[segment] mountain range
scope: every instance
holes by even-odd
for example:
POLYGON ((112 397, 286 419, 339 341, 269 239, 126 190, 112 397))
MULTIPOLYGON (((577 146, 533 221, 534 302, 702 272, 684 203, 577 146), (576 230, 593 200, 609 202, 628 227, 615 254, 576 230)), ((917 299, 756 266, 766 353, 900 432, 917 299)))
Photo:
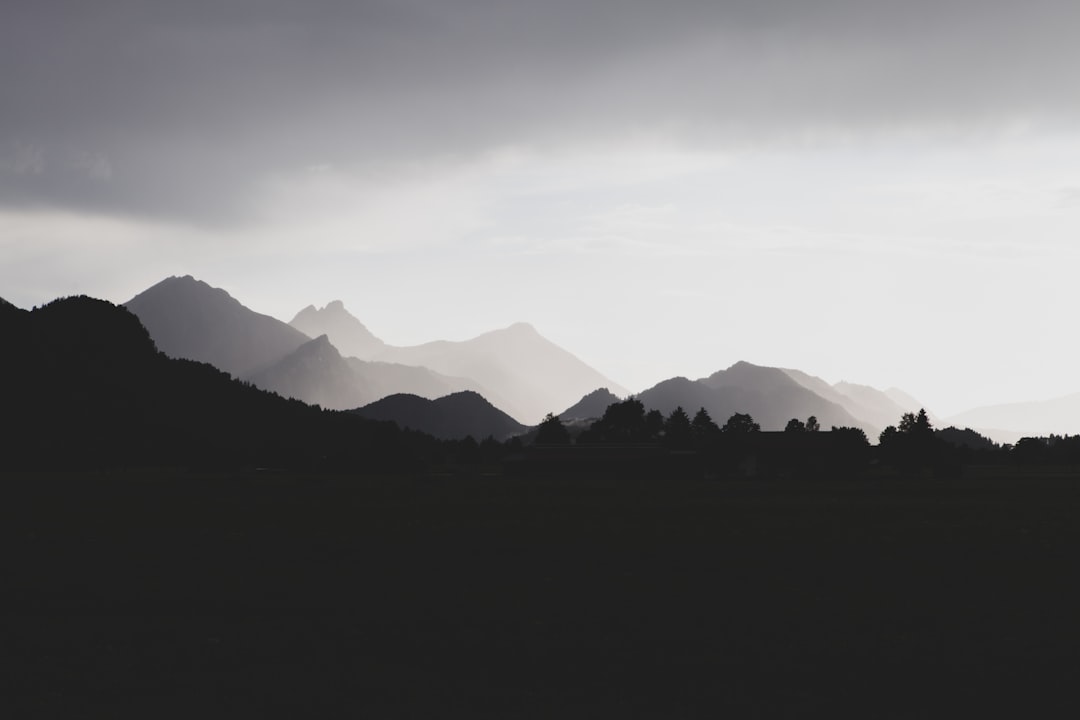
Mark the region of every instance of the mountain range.
MULTIPOLYGON (((528 323, 519 323, 463 341, 437 341, 409 347, 395 347, 380 340, 337 300, 321 308, 307 306, 288 323, 250 309, 221 289, 187 276, 168 278, 132 298, 125 307, 138 318, 151 342, 169 357, 203 362, 263 389, 329 409, 356 409, 366 416, 387 419, 443 437, 502 437, 537 422, 547 413, 565 407, 559 417, 577 426, 602 415, 607 406, 630 393, 546 338, 528 323)), ((764 430, 781 430, 790 419, 815 416, 822 427, 847 426, 862 428, 870 438, 922 404, 896 388, 884 390, 848 382, 830 383, 802 371, 740 362, 701 379, 670 378, 636 394, 646 407, 667 414, 679 406, 691 414, 703 406, 720 425, 735 412, 751 414, 764 430)), ((1080 393, 1055 400, 978 408, 933 424, 971 427, 1000 442, 1013 442, 1021 435, 1080 432, 1080 393)), ((30 314, 0 299, 0 321, 19 328, 30 314)))
POLYGON ((602 385, 619 386, 545 338, 529 325, 519 324, 462 342, 437 341, 414 347, 388 347, 336 301, 319 310, 312 305, 299 312, 291 325, 249 309, 224 291, 188 276, 168 278, 131 299, 126 305, 143 323, 160 349, 169 356, 206 362, 264 389, 331 409, 354 409, 392 394, 405 393, 433 399, 467 390, 481 393, 502 410, 527 422, 538 422, 542 416, 602 385))
MULTIPOLYGON (((170 356, 206 362, 266 390, 331 409, 357 409, 391 396, 406 395, 432 400, 471 390, 522 425, 535 424, 547 413, 567 408, 560 416, 581 421, 602 415, 607 405, 630 393, 546 338, 528 323, 519 323, 463 341, 436 341, 409 347, 391 346, 377 337, 338 300, 320 308, 309 304, 287 323, 249 309, 221 289, 188 276, 168 278, 131 299, 125 306, 139 317, 160 349, 170 356)), ((816 416, 821 426, 857 426, 873 437, 917 404, 908 397, 849 383, 831 384, 798 370, 766 367, 740 362, 697 381, 674 377, 638 394, 647 406, 667 414, 679 405, 691 412, 702 406, 720 423, 736 412, 749 413, 766 429, 782 429, 789 419, 816 416)), ((397 400, 375 408, 379 416, 407 424, 416 418, 413 406, 397 400), (401 416, 391 418, 393 408, 401 408, 401 416)))

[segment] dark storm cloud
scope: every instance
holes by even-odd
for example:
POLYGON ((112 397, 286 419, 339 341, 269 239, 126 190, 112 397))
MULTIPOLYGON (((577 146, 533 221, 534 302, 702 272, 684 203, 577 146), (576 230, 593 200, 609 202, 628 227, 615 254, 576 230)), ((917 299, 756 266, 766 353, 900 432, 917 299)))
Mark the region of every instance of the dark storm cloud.
POLYGON ((993 125, 1015 119, 1072 119, 1078 106, 1071 87, 1080 56, 1073 34, 1080 18, 1076 3, 1039 0, 1020 4, 968 0, 877 2, 871 0, 597 1, 386 0, 380 3, 337 0, 193 0, 183 3, 35 1, 6 6, 0 24, 0 201, 8 206, 55 205, 214 223, 244 215, 260 178, 323 163, 361 171, 430 156, 463 157, 484 148, 513 143, 588 143, 635 132, 666 132, 690 143, 736 144, 818 134, 993 125))

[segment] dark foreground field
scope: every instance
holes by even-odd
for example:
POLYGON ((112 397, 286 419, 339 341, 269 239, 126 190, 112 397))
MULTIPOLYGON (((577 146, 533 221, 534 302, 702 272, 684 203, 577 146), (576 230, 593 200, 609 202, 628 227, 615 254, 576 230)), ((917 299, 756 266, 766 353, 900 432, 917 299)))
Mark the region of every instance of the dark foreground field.
POLYGON ((796 485, 673 481, 467 477, 358 480, 282 476, 213 477, 154 474, 0 477, 0 546, 3 559, 0 700, 14 709, 6 717, 107 717, 130 713, 152 718, 234 717, 282 714, 298 717, 801 717, 846 712, 868 717, 953 717, 993 711, 1075 717, 1080 694, 1080 479, 1044 478, 796 485))

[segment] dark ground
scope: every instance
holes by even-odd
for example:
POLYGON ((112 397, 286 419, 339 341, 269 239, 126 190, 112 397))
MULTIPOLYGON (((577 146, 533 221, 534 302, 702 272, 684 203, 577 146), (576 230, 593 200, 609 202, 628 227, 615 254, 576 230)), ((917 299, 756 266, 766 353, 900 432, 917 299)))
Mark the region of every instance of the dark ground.
POLYGON ((805 484, 564 478, 547 480, 480 477, 385 479, 197 476, 158 473, 0 476, 0 670, 0 702, 13 706, 5 717, 114 717, 183 718, 260 716, 397 718, 796 717, 854 714, 864 717, 951 717, 993 713, 1075 717, 1080 703, 1080 476, 805 484))

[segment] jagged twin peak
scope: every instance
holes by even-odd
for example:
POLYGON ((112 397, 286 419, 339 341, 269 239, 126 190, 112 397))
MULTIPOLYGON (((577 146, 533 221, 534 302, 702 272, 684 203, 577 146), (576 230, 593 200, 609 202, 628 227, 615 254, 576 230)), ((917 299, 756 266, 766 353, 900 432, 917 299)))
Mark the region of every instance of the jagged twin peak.
POLYGON ((335 300, 319 310, 311 304, 299 312, 288 324, 311 337, 326 335, 343 355, 369 360, 385 348, 385 343, 368 330, 361 322, 347 311, 342 301, 335 300))

